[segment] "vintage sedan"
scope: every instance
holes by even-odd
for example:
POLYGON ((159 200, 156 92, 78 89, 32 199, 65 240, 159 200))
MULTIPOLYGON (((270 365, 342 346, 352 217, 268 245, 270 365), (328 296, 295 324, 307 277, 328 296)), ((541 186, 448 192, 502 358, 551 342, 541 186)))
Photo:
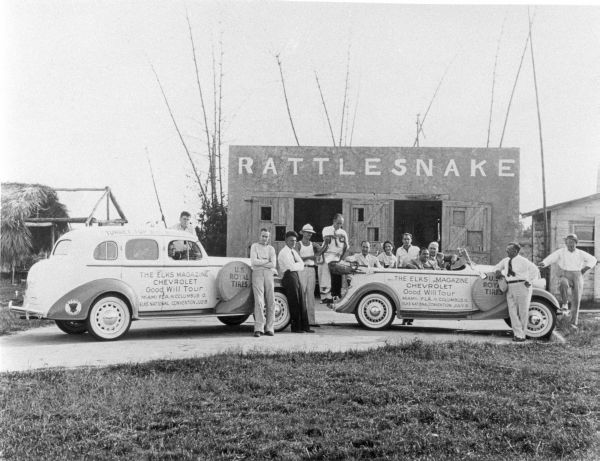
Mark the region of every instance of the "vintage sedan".
MULTIPOLYGON (((362 268, 351 270, 349 286, 343 297, 330 306, 335 312, 353 314, 363 327, 376 330, 389 327, 396 318, 466 320, 503 319, 510 325, 506 296, 494 274, 492 266, 477 266, 469 261, 458 271, 362 268)), ((556 314, 559 304, 555 297, 545 290, 545 280, 539 279, 534 282, 526 334, 530 338, 546 338, 550 336, 556 324, 556 314)))
MULTIPOLYGON (((133 320, 173 317, 192 317, 215 316, 223 323, 229 325, 241 324, 253 313, 254 303, 252 294, 250 260, 243 258, 209 257, 196 236, 186 232, 153 228, 141 229, 126 227, 96 227, 76 230, 66 233, 57 241, 49 258, 33 265, 28 275, 25 296, 18 302, 11 302, 10 310, 26 318, 52 319, 62 331, 71 334, 82 334, 86 331, 99 340, 116 340, 127 332, 133 320)), ((275 297, 276 311, 275 330, 280 331, 290 323, 290 315, 282 288, 277 283, 275 297)))

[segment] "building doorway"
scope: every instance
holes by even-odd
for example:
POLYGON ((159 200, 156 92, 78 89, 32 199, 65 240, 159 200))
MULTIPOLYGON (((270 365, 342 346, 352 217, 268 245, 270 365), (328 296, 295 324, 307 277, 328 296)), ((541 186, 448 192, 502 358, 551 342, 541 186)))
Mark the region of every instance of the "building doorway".
POLYGON ((343 203, 342 199, 304 199, 296 198, 294 201, 294 228, 297 232, 307 223, 312 225, 316 232, 312 239, 313 241, 322 242, 323 240, 321 233, 323 228, 332 224, 333 216, 337 213, 343 213, 343 203))
POLYGON ((394 200, 394 242, 396 247, 402 245, 402 234, 407 232, 413 234, 412 244, 421 247, 425 247, 432 241, 436 241, 440 242, 440 249, 442 249, 441 235, 442 217, 442 201, 424 201, 394 200))

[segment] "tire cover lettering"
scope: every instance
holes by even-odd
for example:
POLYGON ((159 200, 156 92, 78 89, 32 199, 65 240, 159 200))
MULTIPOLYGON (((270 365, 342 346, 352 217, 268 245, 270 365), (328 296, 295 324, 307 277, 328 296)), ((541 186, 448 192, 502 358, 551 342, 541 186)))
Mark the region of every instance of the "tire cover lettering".
POLYGON ((233 261, 226 264, 219 272, 217 278, 217 286, 220 296, 223 301, 228 301, 232 299, 242 292, 247 292, 249 295, 251 290, 252 270, 248 265, 240 261, 233 261))
POLYGON ((488 272, 485 279, 478 278, 474 283, 471 290, 473 303, 482 311, 486 312, 490 310, 504 302, 506 298, 506 294, 501 290, 494 272, 488 272))

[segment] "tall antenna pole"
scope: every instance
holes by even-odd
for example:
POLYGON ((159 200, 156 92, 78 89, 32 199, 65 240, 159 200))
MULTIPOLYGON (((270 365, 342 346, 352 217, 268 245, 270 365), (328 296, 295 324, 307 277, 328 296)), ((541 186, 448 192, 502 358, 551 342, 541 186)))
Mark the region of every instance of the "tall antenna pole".
POLYGON ((145 149, 146 155, 150 170, 152 180, 156 197, 159 209, 161 214, 161 218, 164 224, 165 228, 168 228, 164 215, 159 197, 156 185, 152 167, 150 160, 149 152, 147 147, 145 147, 145 149))
POLYGON ((543 210, 544 218, 544 235, 543 256, 547 256, 548 242, 548 221, 546 205, 545 171, 542 129, 538 90, 535 63, 534 56, 532 32, 532 21, 528 10, 529 34, 529 42, 531 54, 533 71, 534 83, 536 99, 537 114, 540 146, 542 177, 543 210))
POLYGON ((488 127, 486 147, 489 147, 491 128, 492 116, 493 112, 494 96, 495 85, 497 64, 501 41, 506 20, 506 13, 505 15, 502 24, 498 40, 495 58, 493 70, 492 80, 491 95, 490 109, 488 127))
POLYGON ((416 136, 415 141, 413 147, 419 147, 419 134, 421 129, 420 118, 420 114, 417 114, 416 127, 417 125, 416 136))

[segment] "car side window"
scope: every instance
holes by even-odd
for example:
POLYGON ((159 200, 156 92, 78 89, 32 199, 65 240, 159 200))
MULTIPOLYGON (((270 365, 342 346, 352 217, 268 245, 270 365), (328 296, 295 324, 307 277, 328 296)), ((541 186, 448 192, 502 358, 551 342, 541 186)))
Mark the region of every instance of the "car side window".
POLYGON ((125 247, 125 255, 127 260, 157 260, 159 256, 159 247, 157 242, 152 239, 133 239, 126 242, 125 247))
POLYGON ((177 260, 198 260, 202 259, 202 252, 200 248, 195 241, 181 240, 174 240, 169 243, 168 248, 168 255, 170 259, 177 260))
POLYGON ((94 253, 94 259, 99 260, 113 260, 117 259, 117 246, 116 242, 112 241, 106 241, 101 243, 95 248, 94 253))

